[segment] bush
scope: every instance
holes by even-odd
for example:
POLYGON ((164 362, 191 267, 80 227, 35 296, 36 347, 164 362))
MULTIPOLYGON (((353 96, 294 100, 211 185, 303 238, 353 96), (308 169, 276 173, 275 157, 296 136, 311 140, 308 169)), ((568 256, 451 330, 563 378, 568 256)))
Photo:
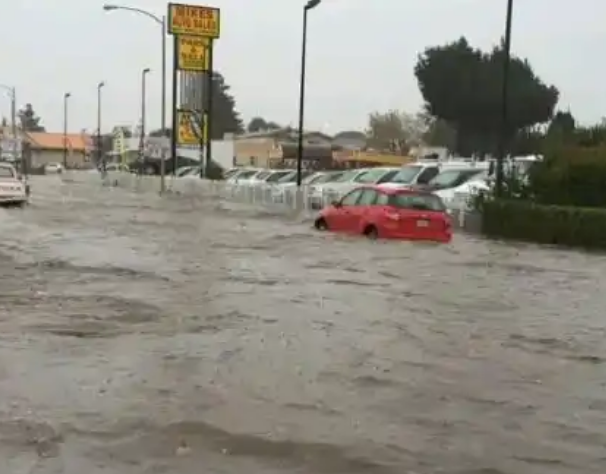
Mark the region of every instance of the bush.
POLYGON ((489 237, 527 241, 542 244, 549 244, 596 249, 606 249, 606 209, 571 207, 535 204, 531 202, 516 200, 487 200, 482 203, 482 232, 489 237))
POLYGON ((534 201, 540 204, 587 207, 606 207, 606 147, 585 148, 581 147, 560 147, 554 148, 547 153, 545 161, 536 165, 529 171, 528 190, 534 201))

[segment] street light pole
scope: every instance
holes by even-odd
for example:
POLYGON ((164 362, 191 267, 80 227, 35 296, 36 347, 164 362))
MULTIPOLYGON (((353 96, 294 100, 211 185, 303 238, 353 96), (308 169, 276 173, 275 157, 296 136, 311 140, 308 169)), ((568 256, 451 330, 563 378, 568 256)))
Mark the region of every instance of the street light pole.
MULTIPOLYGON (((161 82, 161 125, 165 138, 169 137, 166 121, 166 63, 167 59, 166 24, 166 16, 159 17, 148 11, 139 8, 117 5, 106 4, 102 7, 105 11, 124 10, 143 15, 151 19, 160 25, 162 38, 161 44, 162 62, 161 69, 162 73, 161 82)), ((160 189, 162 194, 165 190, 165 178, 166 172, 165 155, 166 147, 162 146, 160 169, 161 180, 160 189)))
MULTIPOLYGON (((10 99, 11 103, 11 134, 13 138, 13 162, 16 163, 18 158, 19 148, 17 144, 18 142, 17 117, 16 92, 16 88, 0 84, 0 88, 6 90, 10 99)), ((22 174, 25 174, 25 167, 22 156, 21 161, 21 168, 22 174)))
POLYGON ((151 70, 150 68, 146 68, 142 70, 141 81, 141 126, 140 137, 139 150, 140 154, 141 166, 143 166, 144 162, 145 155, 144 151, 146 128, 146 76, 151 70))
POLYGON ((321 2, 321 0, 309 0, 303 10, 303 24, 302 43, 301 60, 300 83, 299 108, 298 140, 297 157, 297 172, 296 181, 297 187, 301 187, 302 175, 303 149, 304 117, 305 93, 306 65, 307 43, 307 23, 308 11, 318 6, 321 2))
POLYGON ((102 143, 102 136, 101 132, 102 120, 102 90, 105 85, 104 81, 98 82, 97 91, 97 167, 101 166, 103 172, 104 174, 106 170, 106 166, 103 154, 102 143))
POLYGON ((64 93, 64 106, 63 129, 63 167, 66 171, 67 167, 67 163, 68 145, 67 139, 68 123, 68 100, 71 96, 71 93, 64 93))
POLYGON ((508 122, 509 79, 511 40, 512 21, 513 9, 513 0, 507 0, 506 27, 503 48, 503 59, 501 107, 501 122, 498 146, 495 186, 495 193, 497 197, 503 197, 504 163, 506 152, 506 146, 509 127, 508 122))

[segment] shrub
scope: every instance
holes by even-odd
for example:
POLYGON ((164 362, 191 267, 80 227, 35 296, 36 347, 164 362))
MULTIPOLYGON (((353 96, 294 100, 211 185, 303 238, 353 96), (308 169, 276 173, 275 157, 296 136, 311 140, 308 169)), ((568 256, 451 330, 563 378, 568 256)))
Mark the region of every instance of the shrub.
POLYGON ((490 237, 528 241, 543 244, 549 244, 597 249, 606 249, 606 209, 570 207, 565 206, 543 205, 521 200, 487 200, 482 203, 482 230, 484 234, 490 237))
POLYGON ((588 207, 606 207, 606 147, 585 148, 581 147, 554 147, 547 155, 545 161, 534 166, 529 172, 528 189, 534 201, 540 204, 588 207))

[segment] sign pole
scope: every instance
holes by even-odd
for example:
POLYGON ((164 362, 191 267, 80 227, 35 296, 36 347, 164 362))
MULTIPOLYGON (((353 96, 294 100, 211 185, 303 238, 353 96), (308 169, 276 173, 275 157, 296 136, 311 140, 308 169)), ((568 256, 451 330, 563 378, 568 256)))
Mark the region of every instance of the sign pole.
POLYGON ((213 107, 214 85, 213 57, 214 40, 210 39, 208 46, 208 60, 207 83, 207 107, 206 114, 202 114, 206 117, 205 132, 202 136, 206 135, 206 151, 205 172, 205 176, 208 177, 212 159, 212 143, 213 107))
POLYGON ((172 171, 173 176, 176 176, 177 162, 177 137, 179 132, 178 113, 177 111, 178 107, 178 45, 179 38, 175 35, 173 38, 173 57, 172 80, 172 131, 170 144, 171 148, 171 158, 173 170, 172 171))
POLYGON ((199 127, 200 131, 199 136, 199 145, 200 167, 200 178, 208 177, 208 171, 205 165, 205 145, 206 147, 205 138, 205 134, 204 132, 206 125, 204 122, 205 117, 202 110, 201 116, 199 120, 199 127))
POLYGON ((174 37, 173 90, 173 135, 171 141, 171 146, 173 158, 173 175, 177 167, 177 144, 184 145, 198 145, 200 149, 200 176, 208 177, 212 156, 212 115, 214 90, 213 69, 213 42, 220 37, 220 9, 206 6, 168 3, 168 33, 174 37), (202 96, 199 108, 189 103, 188 110, 179 110, 186 104, 178 104, 178 71, 193 71, 202 73, 200 83, 202 90, 206 89, 207 97, 202 96), (199 115, 196 132, 184 114, 190 117, 199 115), (204 71, 207 79, 206 88, 204 82, 204 71))

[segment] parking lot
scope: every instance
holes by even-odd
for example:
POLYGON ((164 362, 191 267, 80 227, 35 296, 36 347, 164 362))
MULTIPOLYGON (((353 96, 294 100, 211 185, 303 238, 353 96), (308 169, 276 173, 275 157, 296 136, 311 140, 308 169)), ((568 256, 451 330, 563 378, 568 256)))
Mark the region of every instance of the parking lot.
POLYGON ((34 179, 32 205, 26 209, 0 209, 0 466, 9 474, 277 473, 480 474, 603 474, 606 465, 605 292, 606 257, 596 255, 492 242, 458 233, 450 246, 386 242, 314 233, 308 220, 218 198, 180 195, 164 196, 101 186, 93 180, 65 184, 57 176, 34 179))

